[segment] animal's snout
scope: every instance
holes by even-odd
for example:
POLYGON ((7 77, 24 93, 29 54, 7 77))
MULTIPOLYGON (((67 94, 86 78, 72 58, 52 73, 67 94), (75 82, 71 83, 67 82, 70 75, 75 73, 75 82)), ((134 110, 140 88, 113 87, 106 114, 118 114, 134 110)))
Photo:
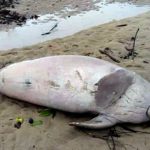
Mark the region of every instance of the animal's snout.
POLYGON ((146 111, 146 115, 150 121, 150 105, 149 105, 146 111))

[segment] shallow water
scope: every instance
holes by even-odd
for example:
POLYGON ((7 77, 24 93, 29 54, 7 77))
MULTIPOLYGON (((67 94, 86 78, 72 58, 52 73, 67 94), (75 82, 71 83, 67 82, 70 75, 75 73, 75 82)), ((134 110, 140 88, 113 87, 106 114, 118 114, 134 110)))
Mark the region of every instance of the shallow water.
MULTIPOLYGON (((132 4, 126 3, 117 3, 107 4, 103 3, 97 3, 96 5, 100 7, 96 10, 92 10, 87 12, 81 12, 81 13, 74 16, 64 18, 59 16, 59 14, 55 15, 53 14, 49 14, 41 16, 36 20, 28 20, 24 26, 20 27, 15 27, 14 29, 10 29, 6 32, 7 31, 1 31, 0 34, 0 50, 6 50, 14 48, 19 48, 39 43, 45 41, 53 39, 60 38, 70 35, 71 35, 82 30, 87 29, 91 27, 109 22, 113 20, 118 20, 129 17, 135 16, 142 13, 146 12, 150 10, 150 6, 137 6, 132 4), (52 30, 50 34, 45 35, 41 35, 51 30, 57 23, 57 27, 52 30)), ((75 11, 68 8, 66 8, 65 11, 75 11)))

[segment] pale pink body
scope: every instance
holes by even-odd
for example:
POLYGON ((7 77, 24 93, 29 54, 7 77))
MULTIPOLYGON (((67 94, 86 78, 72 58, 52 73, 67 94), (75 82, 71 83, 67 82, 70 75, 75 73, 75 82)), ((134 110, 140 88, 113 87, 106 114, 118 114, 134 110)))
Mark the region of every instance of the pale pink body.
POLYGON ((0 79, 4 80, 4 85, 2 82, 0 87, 0 91, 11 97, 13 97, 27 101, 32 103, 55 108, 68 111, 75 112, 85 112, 95 106, 94 97, 94 92, 96 87, 95 84, 102 78, 106 75, 120 68, 110 63, 106 65, 105 61, 101 60, 97 61, 97 59, 88 57, 76 56, 77 57, 72 56, 68 57, 64 56, 58 57, 60 56, 54 56, 52 57, 47 57, 34 60, 30 61, 25 61, 11 65, 3 69, 0 74, 0 79), (27 81, 32 82, 29 85, 25 83, 27 81))
MULTIPOLYGON (((119 120, 126 122, 131 122, 136 123, 149 120, 145 114, 147 108, 150 104, 149 95, 146 96, 141 100, 141 95, 140 91, 144 92, 144 87, 150 88, 149 83, 137 75, 126 70, 118 66, 105 61, 90 57, 80 56, 54 56, 37 59, 29 61, 25 61, 13 64, 4 68, 0 72, 0 92, 10 97, 16 98, 22 100, 32 103, 65 111, 74 112, 86 112, 90 111, 101 112, 106 112, 112 120, 112 122, 108 122, 107 117, 101 116, 95 120, 102 120, 103 123, 97 122, 96 123, 90 122, 86 124, 73 123, 73 125, 94 128, 99 128, 106 127, 110 126, 119 122, 119 120), (132 79, 134 84, 129 84, 129 88, 125 89, 125 93, 121 94, 121 96, 115 105, 114 105, 109 108, 107 108, 109 105, 103 109, 103 104, 106 105, 107 99, 105 103, 105 96, 106 95, 102 95, 104 99, 101 103, 101 96, 97 94, 98 100, 95 95, 98 89, 97 83, 102 79, 118 71, 119 70, 123 70, 132 79), (142 102, 138 104, 144 107, 138 111, 140 112, 139 119, 135 118, 136 114, 130 112, 129 109, 133 110, 138 102, 135 101, 139 97, 142 102), (122 94, 128 95, 132 99, 133 95, 133 99, 129 105, 127 102, 127 97, 122 94), (137 92, 134 96, 131 91, 136 91, 137 88, 137 92), (127 111, 129 115, 124 115, 127 111), (141 86, 140 84, 144 84, 141 86)), ((112 97, 107 97, 110 105, 110 98, 112 97)), ((106 88, 103 92, 107 92, 106 88)), ((117 80, 116 78, 113 80, 117 80)))

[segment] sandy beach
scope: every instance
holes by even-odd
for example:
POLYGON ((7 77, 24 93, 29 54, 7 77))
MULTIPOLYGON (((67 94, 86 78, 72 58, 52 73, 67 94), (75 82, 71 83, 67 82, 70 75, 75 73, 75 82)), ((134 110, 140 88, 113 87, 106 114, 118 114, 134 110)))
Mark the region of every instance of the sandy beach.
MULTIPOLYGON (((147 12, 138 16, 108 23, 86 30, 82 31, 71 36, 46 42, 31 46, 7 51, 0 51, 0 66, 1 68, 7 65, 24 60, 32 59, 46 56, 57 55, 67 55, 71 54, 74 55, 84 55, 106 60, 136 72, 149 81, 150 81, 150 12, 147 12), (139 27, 139 30, 135 46, 135 51, 137 55, 134 60, 130 59, 124 59, 128 52, 125 47, 132 45, 131 39, 135 34, 139 27), (99 50, 103 50, 108 47, 112 52, 113 58, 114 56, 120 63, 115 62, 107 56, 99 52, 99 50)), ((0 95, 0 150, 91 150, 89 149, 98 150, 108 150, 110 149, 107 141, 100 138, 94 138, 90 135, 95 135, 99 136, 108 135, 108 130, 93 131, 89 130, 80 130, 67 125, 71 121, 78 121, 90 119, 92 116, 85 116, 75 115, 57 111, 54 119, 50 116, 46 117, 40 117, 38 111, 45 108, 16 100, 0 95), (30 117, 44 121, 42 125, 32 126, 27 122, 30 117), (24 121, 20 129, 14 128, 15 119, 19 116, 23 117, 24 121)), ((141 131, 136 133, 130 132, 127 134, 122 133, 123 131, 128 132, 117 126, 116 128, 121 137, 115 138, 116 150, 150 150, 150 127, 145 125, 140 125, 136 126, 126 125, 131 128, 131 129, 141 131)), ((72 3, 74 7, 81 4, 78 0, 74 5, 74 1, 65 0, 61 0, 58 5, 55 1, 55 6, 54 10, 60 9, 60 6, 69 5, 72 3)), ((39 9, 43 14, 48 12, 44 4, 38 7, 43 7, 45 11, 41 10, 43 8, 38 8, 33 12, 30 8, 32 5, 29 0, 25 1, 21 0, 29 7, 27 11, 31 13, 39 13, 39 9)), ((19 4, 15 9, 17 9, 21 12, 26 12, 19 4)), ((89 9, 93 9, 94 5, 89 2, 89 9)), ((149 4, 149 1, 143 1, 141 5, 145 4, 149 4)), ((89 1, 84 0, 83 5, 89 1)), ((39 3, 42 1, 38 0, 35 2, 39 3)), ((51 5, 53 5, 54 1, 51 1, 51 5)), ((111 145, 112 141, 108 141, 111 145)), ((136 3, 140 3, 138 0, 136 3)))

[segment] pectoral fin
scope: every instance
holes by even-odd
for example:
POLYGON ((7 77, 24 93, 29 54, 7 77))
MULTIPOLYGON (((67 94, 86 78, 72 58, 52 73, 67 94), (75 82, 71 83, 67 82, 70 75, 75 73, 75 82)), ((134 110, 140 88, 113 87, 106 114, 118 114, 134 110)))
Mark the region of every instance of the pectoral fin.
POLYGON ((115 112, 110 112, 110 108, 110 107, 115 106, 115 105, 120 98, 126 91, 132 83, 133 79, 133 78, 127 71, 122 69, 123 70, 117 70, 117 71, 106 76, 99 81, 97 85, 98 85, 98 88, 95 97, 96 106, 97 112, 103 114, 96 117, 89 121, 81 122, 73 122, 69 124, 77 127, 81 127, 95 129, 107 128, 112 126, 118 123, 123 122, 114 117, 116 116, 114 115, 117 109, 111 109, 111 110, 115 112))
POLYGON ((113 103, 114 105, 126 91, 132 83, 133 78, 130 75, 126 70, 117 70, 117 71, 108 75, 104 77, 97 83, 98 87, 98 89, 95 96, 96 103, 97 107, 102 108, 110 107, 113 103))

